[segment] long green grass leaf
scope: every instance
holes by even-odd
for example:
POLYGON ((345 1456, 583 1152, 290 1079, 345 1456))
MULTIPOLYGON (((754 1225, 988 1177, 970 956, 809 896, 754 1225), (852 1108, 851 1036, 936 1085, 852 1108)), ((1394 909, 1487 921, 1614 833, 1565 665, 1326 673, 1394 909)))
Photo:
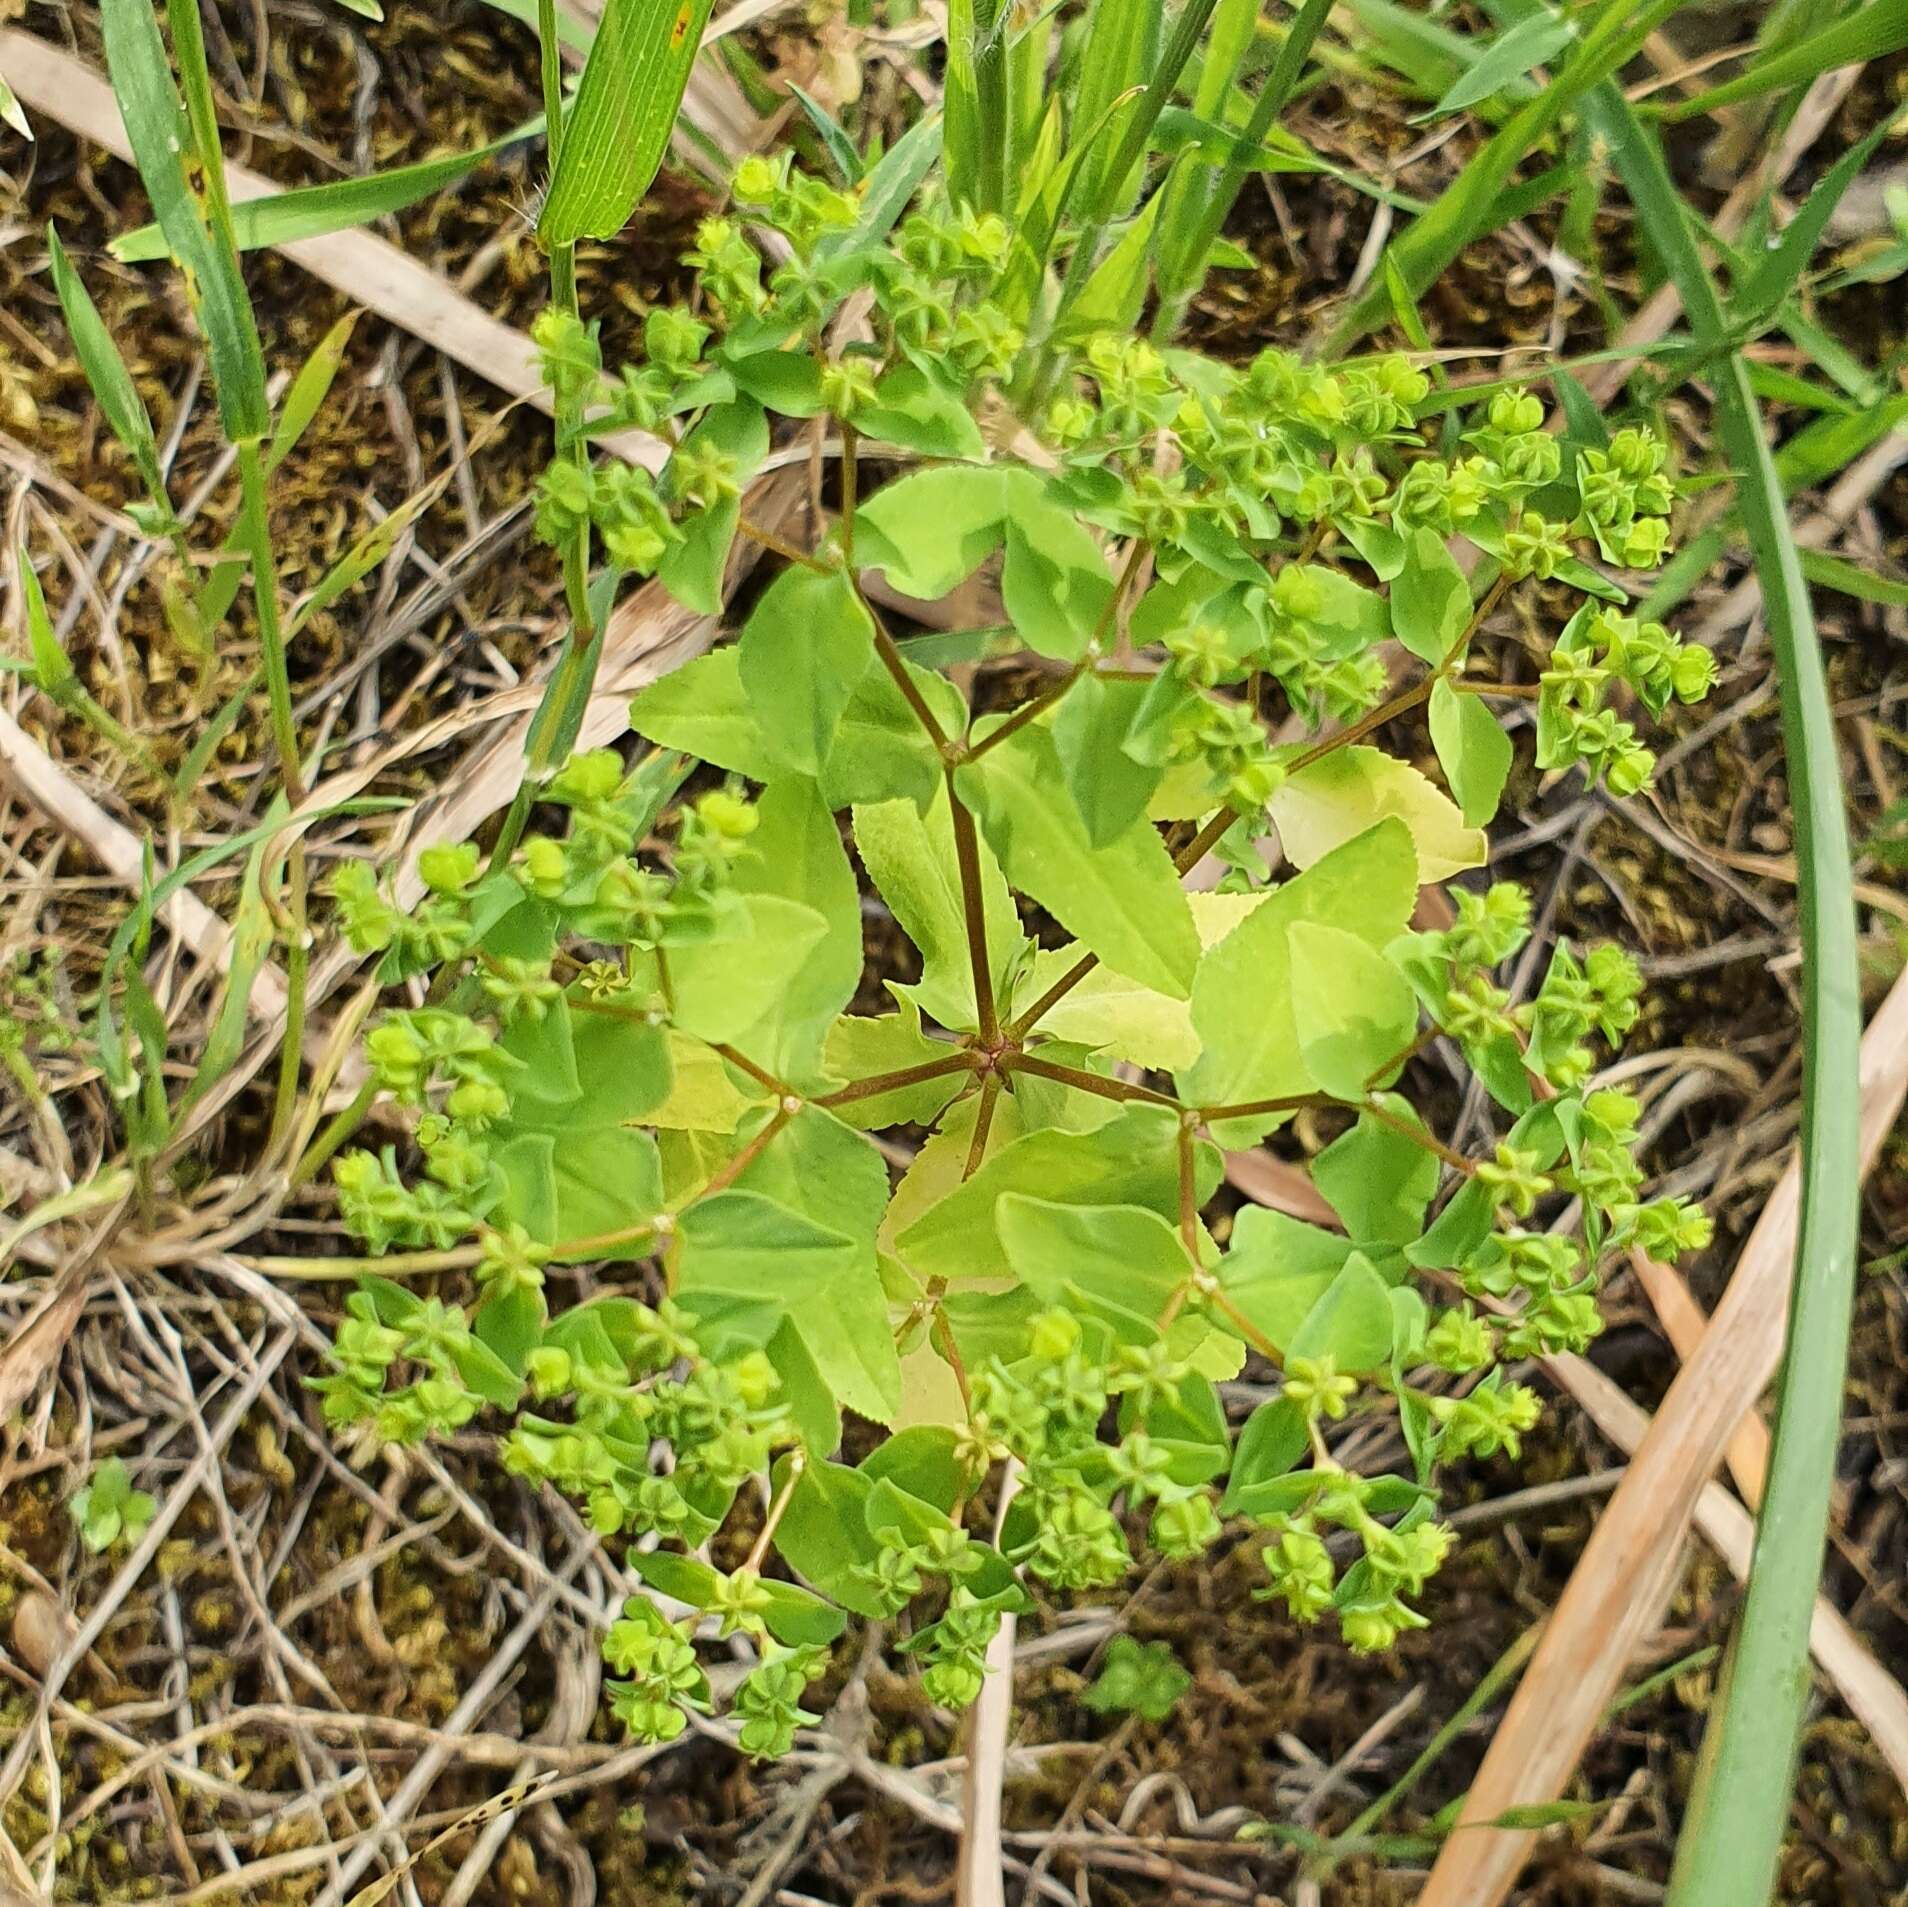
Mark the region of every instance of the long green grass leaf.
MULTIPOLYGON (((542 133, 544 119, 540 114, 497 139, 473 149, 359 177, 291 188, 232 205, 233 234, 241 252, 281 245, 356 227, 411 205, 459 181, 480 164, 542 133)), ((144 262, 166 256, 168 243, 155 222, 138 228, 110 242, 108 249, 121 262, 144 262)))
MULTIPOLYGON (((1395 239, 1391 247, 1412 296, 1420 297, 1466 245, 1505 222, 1502 200, 1517 166, 1547 137, 1570 107, 1632 57, 1654 30, 1681 4, 1679 0, 1603 0, 1570 55, 1546 87, 1520 107, 1473 157, 1427 212, 1395 239)), ((1330 334, 1323 354, 1337 356, 1386 320, 1391 302, 1384 282, 1378 278, 1353 302, 1330 334)))
MULTIPOLYGON (((1769 1899, 1780 1853, 1808 1683, 1808 1636, 1821 1565, 1841 1413, 1857 1242, 1861 1009, 1849 857, 1837 739, 1803 565, 1788 522, 1782 486, 1740 356, 1728 353, 1713 381, 1720 448, 1736 475, 1739 506, 1762 588, 1765 620, 1779 668, 1784 742, 1795 828, 1803 949, 1802 1187, 1791 1304, 1776 1423, 1749 1582, 1721 1694, 1714 1705, 1667 1896, 1672 1907, 1746 1907, 1769 1899)), ((1601 132, 1701 341, 1712 345, 1725 336, 1725 313, 1684 217, 1661 147, 1610 88, 1595 103, 1601 132)))
POLYGON ((47 231, 50 274, 80 366, 111 430, 126 450, 154 505, 170 520, 172 512, 149 415, 128 370, 82 280, 73 269, 56 230, 49 224, 47 231))
POLYGON ((1545 13, 1536 13, 1496 36, 1474 62, 1418 120, 1429 120, 1472 107, 1526 77, 1534 67, 1547 62, 1573 39, 1574 29, 1568 20, 1545 13))
POLYGON ((713 0, 608 0, 572 106, 566 118, 560 152, 538 227, 540 236, 552 246, 605 237, 621 229, 659 169, 713 0))
POLYGON ((1807 84, 1825 72, 1883 57, 1908 45, 1908 7, 1899 0, 1870 0, 1854 13, 1793 46, 1775 50, 1756 59, 1735 78, 1665 109, 1663 118, 1678 121, 1774 91, 1807 84))
POLYGON ((1908 109, 1906 105, 1887 115, 1823 175, 1776 242, 1756 263, 1729 299, 1727 313, 1732 329, 1739 331, 1756 326, 1794 291, 1838 204, 1883 141, 1894 133, 1908 109))
POLYGON ((215 221, 222 196, 222 161, 214 134, 210 152, 198 145, 174 80, 150 0, 101 0, 100 12, 109 74, 136 163, 167 245, 184 274, 187 294, 206 339, 224 432, 231 442, 257 442, 270 428, 263 359, 251 306, 231 247, 225 243, 215 221))
POLYGON ((362 310, 351 310, 333 324, 315 346, 293 380, 281 403, 277 426, 263 461, 264 473, 269 477, 293 450, 319 411, 336 377, 362 310))

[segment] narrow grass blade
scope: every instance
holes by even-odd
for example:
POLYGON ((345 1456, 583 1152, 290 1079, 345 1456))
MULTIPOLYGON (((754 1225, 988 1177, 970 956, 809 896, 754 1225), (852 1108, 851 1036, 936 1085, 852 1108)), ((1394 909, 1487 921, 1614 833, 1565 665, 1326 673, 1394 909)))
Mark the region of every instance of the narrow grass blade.
MULTIPOLYGON (((234 236, 241 253, 353 228, 411 205, 456 183, 481 163, 542 134, 545 121, 540 114, 493 141, 470 150, 354 178, 289 189, 260 198, 240 201, 231 208, 234 236)), ((143 226, 109 243, 111 255, 123 262, 144 262, 164 257, 169 248, 157 223, 143 226)))
POLYGON ((1754 60, 1737 77, 1664 109, 1663 119, 1678 121, 1777 90, 1808 84, 1826 71, 1881 58, 1908 45, 1908 8, 1899 0, 1867 0, 1857 11, 1795 45, 1771 51, 1754 60))
POLYGON ((73 269, 56 230, 49 224, 47 231, 50 274, 80 366, 110 428, 126 450, 154 505, 170 520, 172 513, 149 414, 83 281, 73 269))
POLYGON ((608 0, 573 103, 565 121, 561 149, 538 226, 540 236, 551 247, 610 235, 621 229, 659 169, 713 0, 608 0))
POLYGON ((1908 582, 1882 577, 1856 564, 1824 552, 1804 550, 1799 553, 1803 574, 1813 584, 1853 598, 1893 607, 1908 607, 1908 582))
POLYGON ((1758 326, 1797 286, 1838 204, 1885 138, 1891 137, 1908 110, 1906 105, 1889 114, 1835 163, 1816 185, 1774 245, 1760 257, 1729 299, 1727 315, 1733 331, 1758 326))
POLYGON ((1574 39, 1574 29, 1568 20, 1543 12, 1533 14, 1496 36, 1474 62, 1414 124, 1470 108, 1527 77, 1533 68, 1548 61, 1574 39))
POLYGON ((974 55, 975 0, 949 0, 946 28, 946 63, 943 88, 946 176, 950 198, 957 206, 977 203, 981 173, 978 89, 974 55))
MULTIPOLYGON (((1203 275, 1209 255, 1252 169, 1249 162, 1236 155, 1221 171, 1204 200, 1203 208, 1182 245, 1161 259, 1159 312, 1154 329, 1156 339, 1172 337, 1203 275)), ((1306 62, 1335 0, 1304 0, 1287 31, 1239 141, 1243 152, 1263 146, 1295 89, 1306 62)))
MULTIPOLYGON (((1860 998, 1851 874, 1836 735, 1802 562, 1788 522, 1782 486, 1741 359, 1730 353, 1713 379, 1720 447, 1736 475, 1741 514, 1762 586, 1765 620, 1780 672, 1783 730, 1795 829, 1803 946, 1802 1193, 1790 1316, 1769 1470, 1749 1581, 1725 1681, 1712 1713, 1667 1896, 1672 1907, 1745 1907, 1770 1896, 1786 1823, 1808 1673, 1809 1629, 1821 1566, 1841 1412, 1857 1242, 1859 1149, 1860 998)), ((1703 343, 1725 337, 1724 310, 1693 240, 1660 146, 1622 102, 1608 93, 1598 103, 1602 134, 1703 343)))
MULTIPOLYGON (((1657 27, 1683 3, 1678 0, 1602 0, 1567 60, 1546 87, 1520 107, 1475 155, 1425 214, 1416 220, 1391 246, 1412 296, 1420 297, 1466 245, 1505 222, 1504 195, 1516 166, 1550 134, 1568 108, 1630 59, 1657 27)), ((1391 302, 1383 281, 1376 279, 1336 324, 1324 347, 1324 356, 1338 356, 1386 320, 1391 302)))
POLYGON ((232 248, 224 242, 216 223, 223 196, 223 169, 214 126, 210 151, 200 145, 175 84, 150 0, 101 0, 100 11, 108 68, 131 148, 169 250, 184 271, 187 293, 207 343, 224 432, 232 443, 259 441, 270 428, 263 359, 253 314, 232 248))
POLYGON ((277 426, 264 458, 264 473, 269 477, 296 446, 322 406, 342 364, 344 355, 362 312, 354 309, 333 324, 318 342, 294 378, 281 403, 277 426))

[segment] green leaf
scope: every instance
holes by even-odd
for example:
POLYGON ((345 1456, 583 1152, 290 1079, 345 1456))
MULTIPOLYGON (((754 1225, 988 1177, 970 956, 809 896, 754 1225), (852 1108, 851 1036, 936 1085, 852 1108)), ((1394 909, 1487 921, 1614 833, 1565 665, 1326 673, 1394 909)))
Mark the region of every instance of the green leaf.
MULTIPOLYGON (((922 957, 922 980, 904 991, 927 1016, 955 1032, 974 1029, 977 1015, 950 812, 944 788, 924 816, 908 801, 890 801, 854 809, 855 843, 872 882, 922 957)), ((977 842, 987 950, 996 997, 1002 999, 1025 942, 1011 893, 985 840, 977 842)))
POLYGON ((860 1473, 875 1483, 885 1481, 946 1515, 966 1495, 970 1475, 959 1458, 960 1438, 953 1428, 934 1425, 917 1425, 895 1432, 861 1461, 860 1473))
POLYGON ((1071 511, 1052 501, 1037 481, 1011 484, 1012 509, 1005 519, 1005 555, 1002 572, 1002 597, 1010 620, 1027 645, 1039 653, 1062 660, 1078 660, 1104 619, 1112 599, 1114 582, 1098 544, 1071 511))
MULTIPOLYGON (((1050 1129, 1028 1133, 992 1154, 980 1168, 901 1231, 895 1243, 910 1269, 922 1277, 972 1278, 1011 1275, 1012 1269, 997 1222, 997 1206, 1005 1194, 1018 1193, 1042 1200, 1073 1205, 1142 1205, 1163 1216, 1176 1215, 1178 1192, 1177 1119, 1164 1108, 1140 1106, 1127 1109, 1092 1134, 1073 1134, 1050 1129)), ((1203 1202, 1216 1182, 1219 1161, 1212 1148, 1201 1144, 1198 1155, 1200 1197, 1203 1202)))
POLYGON ((1163 775, 1160 767, 1135 760, 1122 746, 1139 727, 1149 699, 1149 682, 1110 678, 1089 671, 1067 693, 1054 712, 1050 732, 1067 788, 1095 849, 1109 845, 1146 817, 1148 804, 1163 775))
POLYGON ((672 1017, 677 1026, 707 1041, 733 1044, 748 1041, 775 1044, 780 1010, 812 952, 829 936, 829 921, 814 908, 772 894, 739 897, 724 919, 721 937, 687 943, 669 951, 669 974, 674 1003, 672 1017))
POLYGON ((1000 546, 1004 511, 1001 471, 984 467, 940 467, 908 475, 882 488, 862 504, 856 516, 856 560, 861 566, 880 568, 893 588, 922 601, 943 598, 1000 546))
POLYGON ((618 232, 652 182, 662 159, 713 0, 606 0, 574 102, 566 117, 550 189, 538 221, 538 236, 548 247, 618 232))
POLYGON ((1547 61, 1574 38, 1575 30, 1571 20, 1540 10, 1497 35, 1468 71, 1459 76, 1431 110, 1413 119, 1417 123, 1459 111, 1488 98, 1529 73, 1532 68, 1547 61))
POLYGON ((1060 797, 1061 769, 1051 735, 1031 724, 956 772, 956 789, 973 808, 1011 883, 1035 900, 1110 967, 1166 994, 1187 997, 1199 955, 1197 934, 1171 858, 1152 824, 1142 819, 1103 848, 1095 848, 1075 806, 1060 797))
POLYGON ((764 1348, 779 1381, 779 1400, 787 1406, 808 1452, 820 1458, 836 1450, 841 1442, 842 1422, 832 1391, 803 1340, 790 1321, 784 1318, 764 1348))
MULTIPOLYGON (((933 741, 882 661, 872 655, 842 714, 831 749, 818 778, 830 809, 905 797, 925 812, 944 785, 944 764, 933 741)), ((967 711, 959 691, 944 676, 904 660, 903 669, 948 734, 958 734, 966 727, 967 711)))
MULTIPOLYGON (((491 1136, 490 1143, 506 1188, 492 1216, 521 1223, 536 1241, 549 1245, 600 1236, 640 1225, 663 1209, 664 1197, 656 1142, 648 1133, 625 1126, 605 1126, 568 1129, 505 1127, 491 1136)), ((595 1258, 632 1261, 650 1255, 654 1244, 641 1240, 591 1252, 595 1258)))
POLYGON ((746 623, 740 641, 740 681, 757 712, 765 740, 787 766, 809 775, 817 774, 830 755, 844 712, 873 654, 874 626, 846 575, 791 566, 775 579, 746 623))
POLYGON ((1391 630, 1406 649, 1433 666, 1443 663, 1467 628, 1472 609, 1470 589, 1464 574, 1449 553, 1442 538, 1424 527, 1414 531, 1407 542, 1403 568, 1394 580, 1390 597, 1391 630))
POLYGON ((1154 1323, 1194 1270, 1174 1226, 1156 1212, 1137 1205, 1068 1205, 1018 1193, 1002 1193, 995 1206, 995 1223, 1011 1271, 1047 1305, 1089 1313, 1110 1323, 1120 1341, 1145 1343, 1158 1337, 1154 1323))
POLYGON ((545 1023, 558 1031, 514 1032, 503 1041, 507 1051, 525 1051, 526 1042, 541 1036, 539 1056, 550 1053, 552 1039, 569 1048, 569 1069, 564 1074, 566 1090, 552 1090, 548 1078, 536 1078, 533 1069, 522 1076, 529 1089, 514 1088, 510 1118, 515 1125, 562 1132, 600 1129, 648 1119, 667 1097, 671 1084, 670 1044, 663 1028, 621 1018, 570 1010, 567 1003, 545 1023))
POLYGON ((1229 1246, 1216 1271, 1226 1296, 1276 1348, 1289 1351, 1305 1321, 1345 1265, 1354 1247, 1346 1239, 1267 1208, 1246 1207, 1238 1214, 1229 1246))
POLYGON ((49 271, 80 366, 110 428, 127 452, 151 500, 171 515, 171 507, 148 413, 129 372, 82 280, 72 267, 55 228, 49 223, 47 230, 49 271))
POLYGON ((1417 999, 1404 975, 1361 936, 1334 926, 1298 920, 1288 928, 1293 1009, 1304 1063, 1321 1089, 1342 1099, 1360 1100, 1376 1076, 1410 1046, 1417 1030, 1417 999))
POLYGON ((1435 751, 1467 825, 1481 827, 1495 817, 1515 752, 1511 740, 1480 695, 1459 692, 1444 678, 1433 685, 1428 711, 1430 731, 1435 751))
POLYGON ((1076 298, 1064 309, 1063 316, 1070 331, 1129 330, 1137 325, 1146 297, 1154 234, 1163 194, 1156 192, 1104 259, 1095 268, 1076 298))
MULTIPOLYGON (((310 186, 287 188, 233 204, 234 237, 241 252, 280 246, 353 228, 411 205, 458 182, 480 164, 542 134, 545 124, 540 114, 493 140, 467 150, 356 177, 330 180, 310 186)), ((122 263, 148 262, 167 256, 167 242, 157 224, 147 224, 110 242, 108 249, 122 263)))
POLYGON ((903 363, 883 376, 876 385, 875 403, 855 417, 856 427, 875 442, 898 446, 924 456, 979 462, 986 457, 986 445, 967 401, 966 390, 932 375, 914 363, 903 363))
MULTIPOLYGON (((1192 1021, 1203 1050, 1195 1063, 1179 1075, 1180 1094, 1190 1105, 1217 1106, 1293 1096, 1314 1090, 1317 1083, 1301 1046, 1301 1023, 1295 1016, 1293 964, 1287 930, 1296 922, 1318 923, 1357 935, 1373 955, 1404 929, 1417 898, 1417 869, 1409 834, 1400 822, 1390 818, 1346 843, 1276 889, 1201 961, 1193 990, 1192 1021)), ((1254 1143, 1278 1121, 1273 1116, 1253 1115, 1215 1125, 1214 1138, 1226 1145, 1254 1143)))
POLYGON ((1364 1373, 1381 1369, 1390 1361, 1394 1326, 1390 1290, 1366 1256, 1355 1250, 1305 1317, 1287 1349, 1287 1357, 1331 1358, 1342 1373, 1364 1373))
POLYGON ((181 268, 189 301, 207 344, 224 435, 234 444, 261 442, 271 428, 262 352, 251 306, 233 250, 218 228, 216 208, 223 198, 221 153, 199 151, 178 92, 150 0, 101 0, 100 17, 113 91, 137 166, 170 252, 181 268))
MULTIPOLYGON (((658 580, 684 606, 706 615, 720 614, 728 556, 740 521, 740 499, 731 498, 693 513, 682 522, 680 540, 670 546, 658 569, 658 580)), ((711 406, 686 441, 716 447, 734 460, 741 479, 751 476, 768 454, 769 440, 766 419, 759 404, 746 398, 711 406)))
POLYGON ((722 360, 740 389, 769 410, 793 418, 810 418, 826 408, 822 388, 822 361, 805 345, 795 348, 779 348, 738 355, 725 354, 722 360))
POLYGON ((1220 1506, 1221 1514, 1251 1513, 1254 1488, 1288 1475, 1309 1451, 1310 1443, 1305 1414, 1293 1400, 1282 1396, 1265 1401, 1254 1409, 1239 1433, 1231 1465, 1228 1486, 1220 1506))
POLYGON ((1410 764, 1376 748, 1354 745, 1337 749, 1290 777, 1274 796, 1269 809, 1287 857, 1304 869, 1388 817, 1401 820, 1415 848, 1418 883, 1429 885, 1486 862, 1488 850, 1482 829, 1467 826, 1457 807, 1410 764))
POLYGON ((742 682, 737 649, 729 646, 688 660, 639 691, 630 704, 631 728, 653 742, 763 783, 782 771, 782 765, 768 744, 742 682))
POLYGON ((264 473, 268 478, 296 447, 321 408, 344 361, 344 356, 362 311, 355 308, 347 312, 325 332, 301 366, 281 403, 276 429, 262 461, 264 473))
MULTIPOLYGON (((1431 1150, 1365 1113, 1356 1124, 1312 1159, 1310 1173, 1315 1187, 1337 1213, 1353 1240, 1403 1244, 1418 1238, 1427 1209, 1440 1184, 1440 1161, 1431 1150)), ((1422 1121, 1404 1098, 1390 1093, 1383 1100, 1394 1117, 1422 1130, 1422 1121)))
POLYGON ((784 1312, 842 1404, 878 1422, 890 1421, 900 1402, 900 1371, 872 1249, 757 1192, 731 1188, 693 1202, 678 1219, 682 1253, 677 1298, 693 1311, 703 1299, 735 1298, 770 1303, 784 1312))
POLYGON ((48 611, 43 591, 25 544, 16 551, 18 573, 28 635, 33 677, 40 690, 57 699, 72 683, 75 672, 48 611))
POLYGON ((1132 1714, 1153 1723, 1167 1721, 1194 1680, 1165 1641, 1141 1643, 1128 1634, 1117 1634, 1110 1640, 1101 1673, 1081 1697, 1083 1704, 1097 1713, 1132 1714))
MULTIPOLYGON (((1039 1030, 1055 1039, 1076 1044, 1150 1069, 1170 1072, 1188 1069, 1201 1051, 1189 1001, 1158 992, 1098 964, 1042 1017, 1039 1030)), ((1187 897, 1202 949, 1208 951, 1270 896, 1264 893, 1234 894, 1191 892, 1187 897)), ((1026 1009, 1078 963, 1082 951, 1077 942, 1038 952, 1021 983, 1015 1003, 1015 1014, 1026 1009)))
MULTIPOLYGON (((860 1616, 873 1618, 883 1614, 882 1605, 858 1573, 876 1559, 876 1545, 867 1522, 867 1508, 874 1482, 853 1467, 810 1459, 795 1483, 776 1533, 775 1548, 793 1569, 820 1592, 860 1616)), ((787 1484, 790 1459, 779 1457, 771 1476, 778 1492, 787 1484)))
POLYGON ((743 895, 777 897, 814 910, 824 922, 824 936, 788 976, 788 988, 776 1005, 774 1043, 749 1055, 781 1079, 809 1088, 821 1077, 821 1054, 834 1022, 856 995, 863 965, 863 934, 858 889, 833 815, 823 803, 812 780, 786 776, 765 786, 757 806, 758 824, 733 872, 732 890, 743 895))

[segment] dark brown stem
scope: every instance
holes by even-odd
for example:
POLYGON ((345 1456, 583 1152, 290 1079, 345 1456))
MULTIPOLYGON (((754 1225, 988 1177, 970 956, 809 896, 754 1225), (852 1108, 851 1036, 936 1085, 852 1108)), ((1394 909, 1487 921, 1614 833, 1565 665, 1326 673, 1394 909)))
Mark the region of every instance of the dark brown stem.
POLYGON ((783 1097, 793 1096, 790 1087, 730 1045, 718 1042, 709 1042, 711 1050, 749 1076, 770 1093, 783 1097))
POLYGON ((1193 1270, 1198 1270, 1200 1263, 1196 1189, 1195 1121, 1183 1116, 1179 1128, 1177 1146, 1178 1180, 1178 1212, 1181 1237, 1193 1270))
POLYGON ((1046 1060, 1021 1052, 1007 1052, 1000 1063, 1011 1072, 1025 1072, 1105 1098, 1127 1103, 1145 1103, 1179 1111, 1179 1101, 1149 1088, 1103 1076, 1084 1069, 1046 1060))
POLYGON ((860 1080, 816 1099, 813 1103, 820 1108, 828 1109, 879 1096, 884 1093, 958 1072, 972 1070, 979 1064, 976 1055, 963 1051, 949 1056, 860 1080))
POLYGON ((1233 1118, 1271 1115, 1311 1108, 1350 1103, 1338 1100, 1325 1093, 1308 1093, 1234 1104, 1201 1108, 1199 1115, 1202 1121, 1209 1122, 1233 1118))
POLYGON ((981 740, 967 747, 962 758, 964 762, 974 762, 1004 742, 1062 699, 1087 672, 1085 665, 1076 665, 1051 687, 1025 703, 1005 721, 981 740))
POLYGON ((1087 954, 1062 976, 1013 1023, 1009 1034, 1016 1039, 1024 1038, 1052 1008, 1093 971, 1098 963, 1097 955, 1087 954))
POLYGON ((1399 1117, 1375 1099, 1368 1099, 1361 1109, 1368 1116, 1426 1150, 1433 1153, 1454 1170, 1467 1177, 1474 1177, 1477 1171, 1477 1163, 1428 1132, 1399 1117))
POLYGON ((830 573, 833 566, 809 551, 805 551, 764 527, 743 516, 737 524, 740 532, 770 552, 819 573, 830 573))
POLYGON ((1482 682, 1453 679, 1450 685, 1455 692, 1472 695, 1530 700, 1539 699, 1543 692, 1540 685, 1497 682, 1482 682))
POLYGON ((952 758, 956 748, 911 676, 895 642, 851 569, 849 579, 874 628, 874 642, 877 654, 913 713, 944 760, 952 758))
POLYGON ((840 463, 842 499, 841 507, 842 545, 845 562, 852 574, 854 567, 854 538, 858 493, 858 433, 852 425, 844 421, 841 427, 841 448, 840 463))
POLYGON ((787 1124, 800 1103, 786 1098, 768 1122, 689 1199, 682 1202, 685 1205, 727 1189, 760 1155, 787 1124))
POLYGON ((997 1049, 1001 1035, 987 943, 984 904, 977 836, 971 813, 955 791, 951 768, 947 776, 947 791, 960 881, 963 916, 975 995, 979 1037, 984 1047, 997 1049))
POLYGON ((969 1151, 962 1175, 963 1182, 973 1177, 984 1159, 988 1139, 1001 1088, 1001 1074, 991 1071, 984 1079, 977 1108, 975 1124, 969 1151))

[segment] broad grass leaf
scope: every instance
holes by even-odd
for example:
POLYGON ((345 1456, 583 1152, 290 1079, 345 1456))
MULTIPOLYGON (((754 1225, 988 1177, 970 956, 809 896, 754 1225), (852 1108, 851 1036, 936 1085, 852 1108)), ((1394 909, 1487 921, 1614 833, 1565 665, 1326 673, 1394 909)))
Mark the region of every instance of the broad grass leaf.
POLYGON ((538 222, 539 237, 549 246, 570 244, 581 238, 605 238, 621 229, 659 169, 713 0, 606 0, 574 102, 565 119, 557 164, 538 222))

